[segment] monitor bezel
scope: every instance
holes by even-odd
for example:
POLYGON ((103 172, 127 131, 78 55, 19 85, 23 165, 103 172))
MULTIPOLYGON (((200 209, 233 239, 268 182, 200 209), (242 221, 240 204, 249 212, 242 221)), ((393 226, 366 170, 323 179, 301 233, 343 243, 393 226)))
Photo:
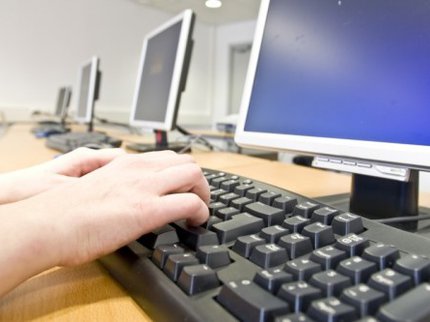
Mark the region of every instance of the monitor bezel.
POLYGON ((191 40, 193 13, 192 9, 186 9, 180 14, 170 19, 144 36, 142 49, 140 57, 138 73, 129 122, 130 126, 142 127, 148 129, 167 131, 173 130, 175 126, 178 101, 182 91, 182 75, 186 61, 187 49, 191 44, 191 40), (162 122, 137 119, 135 117, 138 106, 137 105, 142 78, 143 69, 145 65, 145 58, 149 40, 157 36, 175 24, 182 21, 177 50, 169 93, 167 107, 164 119, 162 122))
POLYGON ((97 74, 99 66, 99 62, 100 60, 97 56, 93 56, 89 61, 84 62, 81 66, 79 70, 79 88, 77 98, 75 121, 82 123, 90 123, 92 119, 94 107, 96 89, 97 81, 97 74), (91 65, 90 74, 90 78, 88 96, 87 100, 86 107, 85 115, 79 115, 79 100, 81 93, 82 87, 82 83, 83 71, 86 66, 91 65))
POLYGON ((426 146, 380 142, 305 136, 284 134, 280 134, 246 131, 245 127, 248 109, 252 95, 252 91, 259 58, 259 54, 263 38, 266 20, 269 8, 270 0, 262 0, 257 21, 254 40, 244 87, 239 116, 235 136, 235 140, 238 145, 251 148, 265 149, 283 151, 293 151, 313 155, 323 155, 360 160, 364 160, 389 164, 406 166, 413 169, 430 170, 430 147, 426 146))

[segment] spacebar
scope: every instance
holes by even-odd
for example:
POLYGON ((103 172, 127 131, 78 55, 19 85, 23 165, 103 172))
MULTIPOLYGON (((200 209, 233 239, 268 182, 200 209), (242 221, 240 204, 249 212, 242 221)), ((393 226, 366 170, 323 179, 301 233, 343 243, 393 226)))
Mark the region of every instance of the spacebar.
POLYGON ((430 307, 429 303, 430 295, 430 284, 425 283, 395 299, 391 302, 381 308, 377 316, 382 322, 388 321, 392 322, 397 321, 401 322, 406 321, 429 321, 430 315, 430 307))

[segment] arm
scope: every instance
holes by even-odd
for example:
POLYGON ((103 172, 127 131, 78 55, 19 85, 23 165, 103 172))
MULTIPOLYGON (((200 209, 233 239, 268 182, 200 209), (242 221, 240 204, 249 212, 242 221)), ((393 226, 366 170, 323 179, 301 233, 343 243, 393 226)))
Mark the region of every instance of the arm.
POLYGON ((0 204, 3 204, 18 201, 30 197, 53 187, 57 185, 71 181, 106 164, 118 156, 125 154, 124 150, 118 149, 92 150, 85 148, 81 148, 57 158, 36 166, 0 175, 0 204))
POLYGON ((208 185, 200 169, 189 155, 178 155, 172 152, 161 152, 138 155, 124 155, 116 158, 104 166, 86 175, 22 201, 0 206, 0 215, 7 218, 6 223, 0 227, 0 236, 2 248, 0 255, 0 296, 29 277, 57 265, 69 266, 87 262, 109 253, 150 231, 176 220, 187 219, 190 224, 197 225, 207 220, 209 195, 208 185))

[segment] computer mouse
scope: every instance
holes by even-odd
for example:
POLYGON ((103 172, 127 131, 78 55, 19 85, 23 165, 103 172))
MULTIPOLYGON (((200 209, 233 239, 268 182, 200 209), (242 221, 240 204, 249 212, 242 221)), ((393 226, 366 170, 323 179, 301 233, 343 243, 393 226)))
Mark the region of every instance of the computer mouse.
POLYGON ((89 143, 83 146, 91 149, 99 149, 105 148, 109 147, 104 144, 93 143, 89 143))

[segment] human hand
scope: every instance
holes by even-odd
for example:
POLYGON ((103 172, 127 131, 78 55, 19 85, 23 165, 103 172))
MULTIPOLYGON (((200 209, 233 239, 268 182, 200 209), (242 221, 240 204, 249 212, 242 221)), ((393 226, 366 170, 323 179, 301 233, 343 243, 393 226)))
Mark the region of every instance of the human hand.
POLYGON ((3 268, 0 272, 0 296, 27 278, 54 266, 69 266, 84 263, 109 253, 147 233, 170 222, 186 218, 189 224, 197 225, 206 221, 208 217, 209 188, 200 168, 189 155, 179 155, 173 152, 166 151, 153 153, 120 155, 112 159, 109 163, 78 178, 21 201, 0 206, 0 215, 6 215, 0 231, 0 235, 4 242, 0 254, 0 264, 3 268))
POLYGON ((0 204, 18 201, 27 198, 61 184, 68 182, 88 173, 106 164, 116 157, 126 153, 121 149, 108 149, 96 150, 85 148, 80 148, 39 165, 1 175, 0 179, 0 204))

